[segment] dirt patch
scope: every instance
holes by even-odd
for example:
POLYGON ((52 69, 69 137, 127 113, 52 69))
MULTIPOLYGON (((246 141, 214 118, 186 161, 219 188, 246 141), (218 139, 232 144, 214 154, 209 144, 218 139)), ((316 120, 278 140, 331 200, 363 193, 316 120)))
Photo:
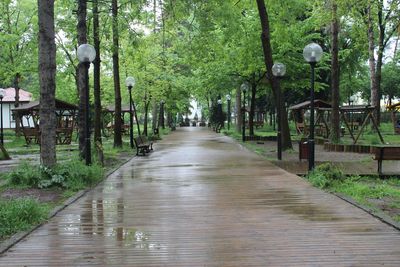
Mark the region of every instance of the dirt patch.
POLYGON ((56 189, 52 190, 34 189, 16 189, 10 188, 1 192, 0 196, 4 199, 11 199, 27 197, 34 198, 41 202, 51 202, 55 203, 61 200, 62 198, 62 191, 56 189))
POLYGON ((385 197, 381 199, 367 199, 368 202, 372 205, 376 207, 381 210, 387 214, 392 217, 400 215, 400 208, 396 206, 395 200, 393 198, 385 197))

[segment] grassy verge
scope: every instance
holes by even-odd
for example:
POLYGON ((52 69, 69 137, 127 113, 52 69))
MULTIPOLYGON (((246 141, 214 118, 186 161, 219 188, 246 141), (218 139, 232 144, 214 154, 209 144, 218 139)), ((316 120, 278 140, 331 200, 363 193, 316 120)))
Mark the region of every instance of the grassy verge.
POLYGON ((400 180, 396 177, 382 180, 376 177, 368 176, 363 177, 357 176, 346 176, 337 168, 328 163, 319 166, 306 177, 313 185, 327 191, 344 195, 353 199, 358 203, 371 209, 376 212, 381 212, 390 217, 396 222, 400 223, 400 180))

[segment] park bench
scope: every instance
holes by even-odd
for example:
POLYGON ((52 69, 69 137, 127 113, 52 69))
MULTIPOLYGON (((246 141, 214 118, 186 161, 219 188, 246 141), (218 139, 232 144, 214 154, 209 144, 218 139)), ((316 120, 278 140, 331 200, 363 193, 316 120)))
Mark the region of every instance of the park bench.
POLYGON ((377 160, 378 162, 378 174, 381 175, 382 175, 382 161, 385 160, 400 160, 400 147, 399 147, 379 146, 377 147, 375 147, 374 160, 377 160))
POLYGON ((148 140, 146 136, 139 136, 134 138, 135 145, 137 149, 137 153, 136 155, 142 154, 144 157, 145 153, 147 153, 154 149, 152 148, 153 142, 148 140))

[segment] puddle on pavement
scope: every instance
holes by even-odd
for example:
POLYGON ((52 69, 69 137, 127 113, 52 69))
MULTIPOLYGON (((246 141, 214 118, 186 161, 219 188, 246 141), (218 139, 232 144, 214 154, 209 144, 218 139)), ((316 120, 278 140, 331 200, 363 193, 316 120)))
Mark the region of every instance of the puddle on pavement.
POLYGON ((113 229, 110 236, 112 236, 116 237, 116 240, 123 243, 123 246, 130 247, 139 248, 137 249, 154 250, 159 250, 164 248, 166 247, 158 243, 154 243, 150 242, 150 236, 149 234, 139 230, 133 228, 129 229, 129 228, 118 227, 113 229))
POLYGON ((256 195, 255 198, 260 200, 259 204, 275 208, 275 207, 287 213, 295 215, 299 217, 304 220, 311 221, 337 221, 344 220, 344 218, 340 217, 332 211, 324 207, 320 206, 316 204, 310 203, 305 200, 306 197, 302 195, 294 193, 288 190, 283 190, 281 189, 277 190, 271 189, 266 191, 260 195, 256 195))

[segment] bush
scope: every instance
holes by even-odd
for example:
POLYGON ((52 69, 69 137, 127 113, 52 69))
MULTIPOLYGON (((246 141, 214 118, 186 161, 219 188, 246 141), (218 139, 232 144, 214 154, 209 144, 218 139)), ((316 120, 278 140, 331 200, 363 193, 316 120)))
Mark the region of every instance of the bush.
POLYGON ((93 184, 102 179, 103 175, 103 169, 98 165, 87 166, 82 162, 78 160, 72 160, 57 165, 52 169, 41 166, 34 166, 24 163, 9 174, 10 183, 13 185, 24 186, 39 188, 43 188, 58 187, 68 189, 73 191, 77 191, 93 184))
POLYGON ((334 183, 339 181, 343 181, 347 178, 346 177, 341 170, 337 167, 336 167, 329 163, 325 163, 316 167, 312 172, 308 174, 307 179, 315 186, 321 188, 327 188, 331 187, 334 183))
POLYGON ((27 230, 33 225, 37 224, 41 222, 47 218, 50 207, 47 205, 40 204, 38 201, 30 198, 21 198, 23 199, 7 200, 0 200, 0 239, 3 239, 10 235, 19 231, 27 230))

